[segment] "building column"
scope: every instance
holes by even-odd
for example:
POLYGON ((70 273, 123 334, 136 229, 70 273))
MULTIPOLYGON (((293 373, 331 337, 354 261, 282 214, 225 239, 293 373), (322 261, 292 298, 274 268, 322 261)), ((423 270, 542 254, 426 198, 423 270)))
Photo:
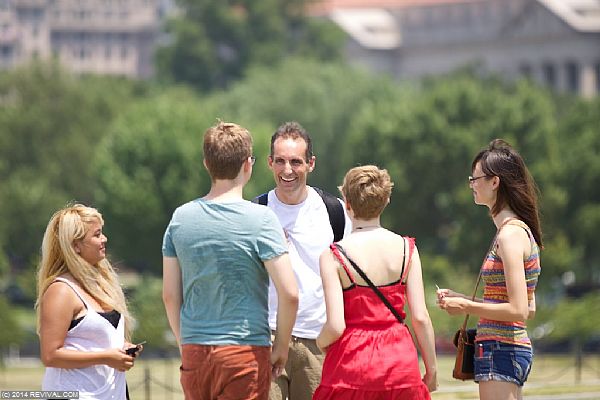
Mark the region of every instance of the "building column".
POLYGON ((581 72, 579 93, 585 98, 591 98, 597 95, 596 90, 598 86, 596 73, 594 64, 586 63, 581 66, 581 72))

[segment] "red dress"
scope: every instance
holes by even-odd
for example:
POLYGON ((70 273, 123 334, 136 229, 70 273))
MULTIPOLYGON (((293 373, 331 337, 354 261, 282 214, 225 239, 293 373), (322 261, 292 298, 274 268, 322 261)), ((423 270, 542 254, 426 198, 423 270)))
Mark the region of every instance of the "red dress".
MULTIPOLYGON (((356 285, 352 274, 341 258, 342 265, 353 285, 343 291, 345 327, 343 335, 328 348, 324 362, 321 383, 313 396, 313 400, 333 399, 337 400, 430 399, 430 394, 420 375, 417 352, 410 333, 405 324, 401 324, 370 287, 356 285)), ((400 280, 391 284, 377 287, 404 319, 406 314, 404 310, 406 288, 404 275, 400 280)), ((414 248, 414 238, 408 238, 410 251, 408 265, 414 248)), ((336 248, 334 254, 339 259, 336 248)))

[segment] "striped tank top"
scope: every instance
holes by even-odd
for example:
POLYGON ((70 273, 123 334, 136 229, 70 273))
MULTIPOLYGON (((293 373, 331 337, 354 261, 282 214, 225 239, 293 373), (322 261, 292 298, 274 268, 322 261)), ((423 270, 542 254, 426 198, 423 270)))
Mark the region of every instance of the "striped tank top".
MULTIPOLYGON (((498 321, 480 318, 478 324, 476 341, 493 340, 509 344, 531 347, 531 342, 527 334, 525 321, 516 321, 512 322, 498 321)), ((493 246, 482 267, 482 279, 485 284, 483 298, 484 303, 507 303, 508 299, 503 263, 496 251, 497 246, 493 246)), ((539 256, 539 248, 528 226, 522 221, 514 219, 506 224, 522 227, 527 233, 530 239, 531 247, 531 254, 524 262, 524 266, 528 300, 532 301, 541 268, 539 256)))

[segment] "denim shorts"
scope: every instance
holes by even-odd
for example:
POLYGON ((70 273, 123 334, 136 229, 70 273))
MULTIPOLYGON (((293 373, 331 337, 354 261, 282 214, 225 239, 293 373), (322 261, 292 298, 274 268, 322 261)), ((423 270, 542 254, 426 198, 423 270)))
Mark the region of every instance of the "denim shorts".
POLYGON ((487 381, 503 381, 513 383, 522 386, 527 379, 531 369, 533 354, 532 348, 522 346, 503 343, 496 341, 483 341, 475 343, 475 348, 474 369, 476 382, 487 381))

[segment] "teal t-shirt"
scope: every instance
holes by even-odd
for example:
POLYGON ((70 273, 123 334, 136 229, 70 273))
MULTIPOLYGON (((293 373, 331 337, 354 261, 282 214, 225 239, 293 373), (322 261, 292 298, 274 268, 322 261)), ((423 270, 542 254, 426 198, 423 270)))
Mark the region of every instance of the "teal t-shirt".
POLYGON ((164 235, 162 250, 165 257, 177 257, 182 272, 183 302, 181 310, 181 343, 189 344, 223 345, 227 344, 265 346, 270 346, 270 331, 268 323, 268 294, 269 276, 262 262, 288 252, 281 226, 276 216, 269 208, 243 200, 222 203, 198 199, 183 205, 176 209, 164 235))

